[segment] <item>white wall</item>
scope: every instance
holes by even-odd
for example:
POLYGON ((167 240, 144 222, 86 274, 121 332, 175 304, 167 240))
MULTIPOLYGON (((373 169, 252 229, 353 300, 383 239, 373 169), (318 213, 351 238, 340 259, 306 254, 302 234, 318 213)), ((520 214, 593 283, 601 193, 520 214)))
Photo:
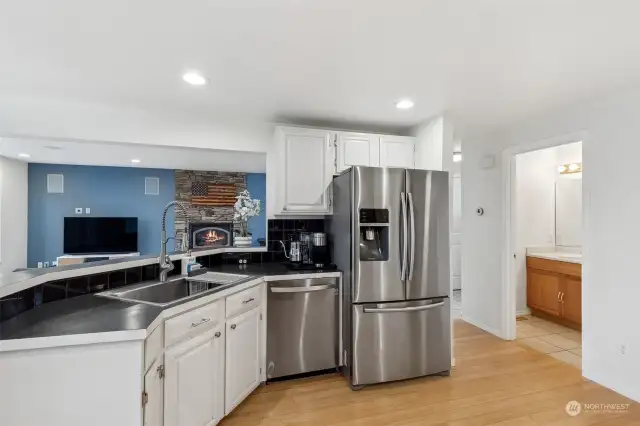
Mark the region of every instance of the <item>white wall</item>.
POLYGON ((42 99, 10 98, 0 98, 0 136, 40 137, 50 139, 62 139, 133 143, 257 152, 266 152, 266 145, 272 136, 273 125, 265 122, 240 122, 223 117, 203 115, 199 112, 179 114, 172 112, 143 110, 123 107, 115 107, 103 105, 42 99))
POLYGON ((503 267, 508 257, 503 245, 506 221, 504 215, 505 192, 501 154, 505 149, 546 140, 583 141, 583 303, 583 373, 586 377, 640 402, 640 329, 632 319, 640 296, 640 287, 637 283, 637 261, 640 251, 636 236, 640 235, 639 198, 635 196, 640 175, 637 160, 640 156, 638 108, 640 104, 640 91, 632 91, 599 101, 567 108, 490 135, 466 135, 463 146, 464 205, 463 222, 463 314, 471 321, 498 334, 506 330, 506 313, 503 309, 503 267), (484 155, 496 155, 498 166, 487 170, 479 166, 484 155), (485 208, 484 216, 476 216, 473 211, 478 205, 485 208), (623 343, 627 353, 620 354, 623 343))
POLYGON ((0 274, 4 275, 18 268, 24 268, 27 264, 27 246, 28 182, 27 163, 6 158, 0 156, 0 274))

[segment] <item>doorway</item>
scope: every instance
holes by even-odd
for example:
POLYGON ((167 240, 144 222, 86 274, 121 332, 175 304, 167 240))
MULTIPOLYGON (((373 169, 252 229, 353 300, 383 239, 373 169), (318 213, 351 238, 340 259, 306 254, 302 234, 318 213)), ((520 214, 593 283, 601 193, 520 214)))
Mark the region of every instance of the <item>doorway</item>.
POLYGON ((508 169, 507 196, 507 210, 505 290, 504 336, 539 352, 543 352, 577 367, 581 366, 581 331, 582 209, 582 140, 565 140, 548 141, 544 146, 534 146, 515 152, 506 152, 508 169))

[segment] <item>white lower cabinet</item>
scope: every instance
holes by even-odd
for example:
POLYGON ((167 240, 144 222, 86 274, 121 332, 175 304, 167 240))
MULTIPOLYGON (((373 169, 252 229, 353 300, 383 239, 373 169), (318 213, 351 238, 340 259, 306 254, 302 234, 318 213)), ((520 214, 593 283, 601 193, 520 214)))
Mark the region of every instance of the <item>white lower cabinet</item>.
POLYGON ((144 378, 144 393, 143 397, 144 413, 144 426, 161 426, 163 423, 163 378, 162 367, 160 364, 161 359, 156 359, 151 365, 144 378))
POLYGON ((254 390, 259 386, 260 382, 260 308, 258 307, 227 320, 226 354, 225 403, 225 411, 227 415, 254 390))
POLYGON ((164 426, 212 426, 218 423, 224 416, 225 331, 222 323, 214 328, 188 340, 174 346, 165 351, 164 426))

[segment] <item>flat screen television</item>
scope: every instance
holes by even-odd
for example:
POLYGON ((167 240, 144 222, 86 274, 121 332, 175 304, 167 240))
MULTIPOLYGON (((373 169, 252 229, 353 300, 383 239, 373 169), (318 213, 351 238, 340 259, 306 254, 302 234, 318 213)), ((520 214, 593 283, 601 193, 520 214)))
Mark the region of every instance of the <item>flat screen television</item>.
POLYGON ((113 254, 138 252, 138 218, 132 217, 64 217, 64 254, 113 254))

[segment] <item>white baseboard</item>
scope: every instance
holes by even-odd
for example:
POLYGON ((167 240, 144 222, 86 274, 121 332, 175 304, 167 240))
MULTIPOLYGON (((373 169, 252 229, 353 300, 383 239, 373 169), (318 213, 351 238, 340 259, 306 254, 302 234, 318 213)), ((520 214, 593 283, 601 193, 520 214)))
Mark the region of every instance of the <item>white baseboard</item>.
POLYGON ((523 310, 516 311, 516 316, 523 316, 530 315, 531 313, 530 309, 528 308, 527 308, 523 310))
POLYGON ((503 335, 502 334, 499 330, 495 329, 484 324, 474 320, 466 316, 462 315, 461 318, 464 321, 485 331, 498 337, 502 339, 504 339, 503 335))

